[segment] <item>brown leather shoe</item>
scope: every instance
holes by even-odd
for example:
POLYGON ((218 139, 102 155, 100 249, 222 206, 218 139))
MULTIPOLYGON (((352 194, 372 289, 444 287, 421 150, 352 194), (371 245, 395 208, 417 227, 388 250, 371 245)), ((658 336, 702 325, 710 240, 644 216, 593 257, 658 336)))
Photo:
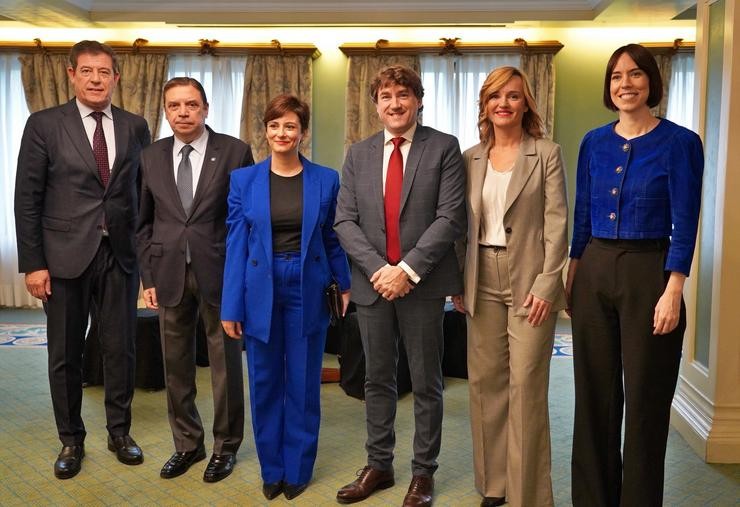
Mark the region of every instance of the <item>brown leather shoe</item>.
POLYGON ((358 478, 353 482, 342 487, 337 493, 336 499, 339 503, 346 504, 358 502, 367 498, 375 491, 392 487, 395 483, 393 470, 384 471, 378 470, 370 466, 365 466, 358 474, 358 478))
POLYGON ((433 497, 434 481, 431 476, 417 475, 413 477, 403 503, 403 507, 424 507, 431 506, 433 497))

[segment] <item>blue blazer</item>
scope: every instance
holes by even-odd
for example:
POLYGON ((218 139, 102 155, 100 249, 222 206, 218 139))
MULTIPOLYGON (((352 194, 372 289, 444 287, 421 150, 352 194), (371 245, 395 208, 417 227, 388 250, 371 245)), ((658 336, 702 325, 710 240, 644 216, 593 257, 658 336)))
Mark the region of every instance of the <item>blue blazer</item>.
MULTIPOLYGON (((264 342, 269 342, 273 305, 273 269, 272 226, 270 210, 270 173, 271 157, 255 165, 231 172, 228 206, 226 254, 221 313, 222 320, 242 322, 244 334, 264 342)), ((301 288, 303 315, 303 334, 324 333, 330 319, 324 290, 334 278, 344 292, 350 288, 349 270, 346 256, 340 245, 332 226, 334 220, 339 183, 339 175, 335 170, 315 164, 300 155, 303 166, 303 211, 301 245, 301 288)))

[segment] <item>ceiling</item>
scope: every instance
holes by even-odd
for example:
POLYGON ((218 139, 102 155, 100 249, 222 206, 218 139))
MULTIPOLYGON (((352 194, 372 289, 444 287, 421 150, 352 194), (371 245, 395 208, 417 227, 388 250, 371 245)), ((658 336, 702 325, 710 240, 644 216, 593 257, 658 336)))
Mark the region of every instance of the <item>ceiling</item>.
POLYGON ((131 24, 156 22, 177 25, 206 25, 221 26, 273 24, 280 25, 491 25, 533 21, 555 22, 572 21, 592 21, 610 23, 649 22, 664 23, 670 20, 691 18, 691 8, 697 4, 695 0, 404 0, 323 0, 315 2, 292 0, 277 2, 245 0, 0 0, 0 21, 14 21, 36 26, 59 27, 108 27, 126 23, 131 24))

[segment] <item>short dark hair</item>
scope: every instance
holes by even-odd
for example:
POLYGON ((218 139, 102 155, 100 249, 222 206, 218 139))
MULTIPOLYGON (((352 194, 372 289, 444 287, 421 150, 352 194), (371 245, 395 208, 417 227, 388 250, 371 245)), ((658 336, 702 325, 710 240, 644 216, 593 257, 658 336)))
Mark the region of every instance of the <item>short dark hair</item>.
POLYGON ((297 96, 286 93, 277 96, 272 99, 267 106, 263 118, 265 128, 269 122, 283 116, 288 112, 292 112, 297 115, 302 131, 308 131, 310 119, 310 109, 307 103, 301 100, 297 96))
POLYGON ((404 86, 412 90, 417 99, 421 100, 424 95, 424 91, 421 79, 417 72, 407 67, 399 65, 393 65, 385 68, 378 72, 371 84, 370 91, 370 95, 373 102, 377 103, 378 94, 379 90, 388 86, 397 85, 404 86))
POLYGON ((205 91, 201 83, 197 80, 193 78, 181 76, 172 78, 165 83, 162 94, 163 103, 165 99, 166 92, 170 89, 177 86, 192 86, 199 92, 204 106, 208 106, 208 103, 205 91))
POLYGON ((611 99, 611 93, 610 89, 611 81, 611 76, 619 58, 625 53, 630 56, 637 66, 646 73, 649 81, 649 92, 647 104, 651 108, 656 106, 661 102, 663 95, 663 83, 657 63, 650 51, 641 45, 632 43, 623 46, 614 51, 609 60, 606 69, 604 81, 603 100, 604 106, 613 111, 617 111, 618 109, 611 99))
POLYGON ((72 69, 76 70, 77 66, 78 58, 81 54, 106 54, 112 59, 112 67, 114 74, 119 74, 119 68, 117 56, 114 50, 108 45, 92 40, 83 40, 72 46, 69 56, 69 64, 72 69))

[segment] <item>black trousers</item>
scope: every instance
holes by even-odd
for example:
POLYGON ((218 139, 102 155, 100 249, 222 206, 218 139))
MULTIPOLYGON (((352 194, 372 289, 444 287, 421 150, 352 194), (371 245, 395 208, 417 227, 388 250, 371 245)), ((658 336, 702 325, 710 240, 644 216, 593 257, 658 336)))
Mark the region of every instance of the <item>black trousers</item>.
POLYGON ((94 259, 80 277, 72 279, 51 278, 51 293, 45 307, 47 313, 48 369, 52 402, 59 437, 63 445, 77 445, 83 442, 86 434, 81 415, 82 389, 82 360, 87 323, 91 308, 97 315, 98 332, 103 358, 106 421, 108 432, 115 437, 129 434, 131 419, 130 408, 134 390, 136 305, 138 286, 138 272, 125 273, 114 257, 107 239, 103 239, 94 259))
POLYGON ((678 374, 683 336, 686 326, 685 307, 682 299, 679 325, 667 335, 653 335, 653 318, 655 305, 665 289, 668 275, 664 270, 668 240, 608 240, 592 239, 579 262, 572 290, 572 315, 576 403, 572 463, 572 498, 574 507, 627 506, 661 506, 663 496, 664 464, 671 405, 678 374), (622 448, 622 426, 623 414, 625 422, 624 443, 622 448))

